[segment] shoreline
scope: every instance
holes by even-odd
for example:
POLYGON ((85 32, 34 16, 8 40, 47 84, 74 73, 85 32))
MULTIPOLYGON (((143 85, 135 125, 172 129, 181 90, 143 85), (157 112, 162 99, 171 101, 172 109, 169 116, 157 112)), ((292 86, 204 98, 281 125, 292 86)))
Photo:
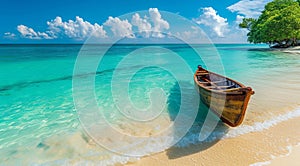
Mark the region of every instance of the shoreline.
MULTIPOLYGON (((295 148, 296 150, 286 157, 279 157, 290 153, 289 147, 293 147, 299 144, 300 140, 300 130, 297 129, 300 127, 300 117, 296 117, 285 121, 284 121, 273 126, 268 129, 257 132, 252 132, 232 138, 227 138, 219 141, 214 145, 207 149, 204 148, 210 144, 210 143, 203 145, 198 144, 180 148, 172 148, 160 153, 145 157, 136 162, 125 164, 132 166, 146 165, 151 166, 160 165, 164 164, 165 165, 214 165, 218 164, 227 165, 232 165, 233 162, 236 165, 262 165, 271 163, 272 164, 279 164, 286 161, 286 160, 295 159, 294 155, 299 156, 300 147, 295 148), (290 126, 294 126, 291 129, 290 126)), ((297 161, 289 161, 292 163, 297 161)))
POLYGON ((270 48, 271 51, 278 51, 286 53, 299 54, 300 54, 300 46, 294 46, 296 47, 282 48, 270 48))
POLYGON ((270 165, 273 166, 291 165, 298 165, 299 163, 300 149, 300 145, 298 145, 296 146, 290 147, 289 153, 285 155, 281 156, 275 158, 270 161, 269 162, 270 165))

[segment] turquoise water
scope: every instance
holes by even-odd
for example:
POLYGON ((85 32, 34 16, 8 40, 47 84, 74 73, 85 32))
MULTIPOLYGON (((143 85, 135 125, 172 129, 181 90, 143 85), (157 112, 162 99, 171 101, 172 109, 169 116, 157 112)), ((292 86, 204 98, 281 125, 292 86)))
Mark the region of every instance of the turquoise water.
MULTIPOLYGON (((85 71, 75 76, 78 80, 82 79, 82 87, 86 86, 84 80, 89 77, 95 77, 95 97, 100 111, 104 113, 104 118, 118 130, 141 136, 149 136, 157 133, 173 122, 183 101, 188 105, 193 105, 193 100, 181 100, 180 94, 193 91, 193 72, 187 73, 182 70, 183 65, 189 66, 191 70, 195 70, 198 64, 211 67, 213 71, 218 71, 216 64, 221 63, 224 68, 224 74, 245 84, 252 87, 256 93, 250 102, 243 126, 257 126, 257 122, 263 125, 279 115, 283 116, 298 109, 300 105, 299 97, 300 83, 299 71, 300 65, 300 55, 269 51, 265 45, 220 44, 216 46, 219 56, 213 55, 212 51, 204 46, 193 46, 201 50, 201 60, 197 56, 194 50, 185 45, 118 45, 111 48, 103 58, 94 76, 85 71), (117 110, 113 93, 119 98, 129 94, 131 100, 137 108, 142 109, 151 105, 149 94, 153 88, 161 88, 167 98, 164 102, 167 106, 163 108, 161 117, 155 120, 150 126, 146 127, 125 118, 117 110), (120 61, 130 53, 145 47, 151 48, 135 53, 137 57, 126 62, 120 67, 120 61), (182 64, 167 56, 172 52, 178 54, 186 63, 182 64), (113 92, 110 84, 118 65, 120 72, 117 76, 113 92), (169 67, 183 79, 176 80, 174 74, 158 66, 169 67), (149 62, 154 65, 140 69, 141 65, 149 62), (154 50, 158 48, 163 48, 172 51, 168 52, 154 50), (129 76, 128 92, 123 90, 128 81, 129 76), (180 92, 179 82, 181 82, 184 92, 180 92), (213 62, 209 66, 206 61, 213 62), (157 124, 162 124, 158 129, 157 124)), ((85 61, 87 66, 97 61, 97 53, 101 46, 94 45, 81 50, 82 45, 0 45, 0 162, 4 164, 30 164, 77 163, 93 162, 105 164, 110 164, 118 162, 126 162, 134 159, 112 153, 96 145, 84 132, 74 105, 72 89, 73 70, 79 50, 86 54, 85 61)), ((198 132, 205 115, 199 114, 189 133, 175 146, 185 146, 192 143, 197 143, 194 137, 198 132)), ((230 129, 219 122, 218 127, 211 139, 220 139, 229 134, 230 129)), ((93 96, 82 96, 82 101, 79 105, 86 108, 93 96)), ((160 148, 164 141, 156 141, 155 144, 160 148)), ((149 147, 138 147, 145 150, 149 147)))

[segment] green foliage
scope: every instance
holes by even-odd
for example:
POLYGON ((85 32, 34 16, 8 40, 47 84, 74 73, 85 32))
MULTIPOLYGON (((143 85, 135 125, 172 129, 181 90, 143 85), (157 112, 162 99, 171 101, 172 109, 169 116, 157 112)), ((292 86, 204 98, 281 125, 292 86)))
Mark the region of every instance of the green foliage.
POLYGON ((246 28, 249 30, 248 37, 248 41, 252 43, 267 43, 270 45, 275 45, 279 47, 285 47, 294 46, 299 44, 300 36, 300 0, 294 1, 296 0, 274 0, 266 5, 264 10, 258 19, 248 18, 244 18, 242 23, 239 24, 240 28, 246 28))
POLYGON ((253 22, 257 21, 256 20, 252 18, 243 18, 243 22, 239 24, 239 27, 242 28, 248 28, 246 29, 251 30, 251 25, 252 27, 253 22))

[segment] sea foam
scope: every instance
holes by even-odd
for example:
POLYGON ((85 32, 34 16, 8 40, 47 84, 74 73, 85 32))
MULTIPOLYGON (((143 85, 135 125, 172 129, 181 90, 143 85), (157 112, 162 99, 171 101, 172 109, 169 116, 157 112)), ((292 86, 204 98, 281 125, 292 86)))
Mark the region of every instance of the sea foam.
POLYGON ((186 147, 190 145, 202 143, 211 142, 218 140, 229 138, 233 138, 242 135, 253 132, 258 132, 269 129, 269 128, 278 124, 279 123, 286 121, 290 119, 295 118, 300 116, 300 108, 298 108, 285 114, 280 115, 272 118, 263 122, 257 122, 252 125, 242 125, 238 127, 234 128, 230 128, 227 130, 223 129, 219 130, 215 130, 212 134, 211 132, 209 136, 206 140, 202 141, 199 141, 199 133, 192 133, 190 132, 178 142, 175 146, 178 147, 186 147))
POLYGON ((298 108, 285 114, 280 115, 272 118, 263 122, 258 122, 253 124, 252 126, 248 125, 242 125, 236 128, 234 128, 228 131, 228 133, 222 138, 230 138, 245 134, 252 132, 257 132, 262 131, 268 129, 273 126, 274 126, 279 123, 286 121, 290 119, 295 118, 300 116, 300 108, 298 108))

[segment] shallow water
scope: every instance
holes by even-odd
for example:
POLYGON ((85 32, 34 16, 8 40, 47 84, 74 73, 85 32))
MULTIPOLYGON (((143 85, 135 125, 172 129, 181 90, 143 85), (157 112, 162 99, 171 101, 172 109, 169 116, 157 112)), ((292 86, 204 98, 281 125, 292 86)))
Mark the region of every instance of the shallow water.
MULTIPOLYGON (((136 158, 123 156, 105 150, 90 139, 81 127, 79 118, 73 102, 72 81, 74 77, 82 82, 81 86, 85 88, 85 80, 91 77, 95 78, 95 95, 97 106, 94 110, 103 113, 105 119, 115 130, 128 134, 145 137, 156 135, 173 125, 181 105, 186 105, 184 115, 192 121, 193 125, 187 134, 176 146, 186 146, 190 144, 200 143, 198 138, 207 113, 205 106, 200 105, 201 112, 195 117, 193 98, 194 98, 193 72, 184 72, 181 63, 173 59, 168 52, 155 51, 155 47, 161 47, 176 53, 182 58, 191 70, 195 70, 197 65, 209 66, 205 61, 217 62, 219 56, 211 56, 213 52, 201 46, 195 46, 202 50, 201 60, 195 54, 194 50, 184 45, 157 45, 153 46, 145 45, 119 45, 112 47, 104 57, 96 72, 84 72, 73 76, 73 68, 82 45, 0 45, 0 162, 6 164, 43 164, 82 163, 88 162, 104 164, 123 163, 136 158), (125 117, 118 110, 115 97, 120 100, 128 95, 136 109, 145 109, 149 107, 153 114, 157 113, 155 108, 162 107, 159 117, 146 125, 125 117), (151 89, 160 88, 164 93, 165 100, 160 100, 159 94, 153 97, 160 103, 151 108, 151 89), (150 49, 137 52, 135 56, 141 56, 124 62, 124 66, 120 65, 121 60, 130 53, 144 47, 150 47, 150 49), (111 87, 111 81, 119 64, 115 85, 111 87), (149 62, 153 65, 141 69, 141 65, 149 62), (167 68, 172 69, 173 73, 167 72, 167 68), (182 94, 189 97, 182 100, 182 94), (128 85, 128 91, 124 91, 124 87, 128 85)), ((224 70, 225 75, 255 89, 255 94, 251 99, 243 125, 236 129, 230 129, 221 122, 206 141, 211 141, 229 137, 233 137, 253 131, 259 131, 294 116, 299 116, 296 110, 300 107, 299 97, 300 85, 299 69, 300 65, 300 54, 290 54, 273 51, 268 51, 264 45, 216 45, 224 70)), ((147 139, 139 145, 128 148, 129 151, 135 151, 147 154, 164 150, 166 146, 176 138, 168 137, 158 137, 152 140, 147 139)), ((96 61, 98 49, 102 46, 90 46, 88 50, 81 50, 87 54, 85 59, 87 66, 96 61)), ((80 103, 76 103, 85 109, 95 96, 83 96, 80 103)), ((174 134, 183 132, 180 125, 173 129, 174 134)), ((122 107, 129 107, 130 103, 121 103, 122 107)), ((211 63, 212 70, 219 71, 211 63)), ((138 118, 147 118, 137 114, 138 118)), ((217 116, 212 120, 217 121, 217 116)), ((111 143, 109 139, 106 143, 111 143)))

